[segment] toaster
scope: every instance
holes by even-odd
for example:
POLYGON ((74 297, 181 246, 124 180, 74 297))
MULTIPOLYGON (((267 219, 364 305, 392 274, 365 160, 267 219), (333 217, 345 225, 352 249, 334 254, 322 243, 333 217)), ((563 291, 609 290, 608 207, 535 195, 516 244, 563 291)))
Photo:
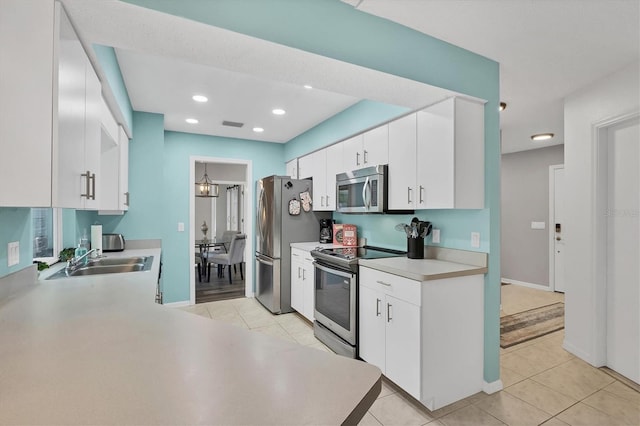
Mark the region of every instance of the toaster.
POLYGON ((121 251, 125 250, 125 240, 122 234, 102 234, 102 252, 114 252, 121 251))

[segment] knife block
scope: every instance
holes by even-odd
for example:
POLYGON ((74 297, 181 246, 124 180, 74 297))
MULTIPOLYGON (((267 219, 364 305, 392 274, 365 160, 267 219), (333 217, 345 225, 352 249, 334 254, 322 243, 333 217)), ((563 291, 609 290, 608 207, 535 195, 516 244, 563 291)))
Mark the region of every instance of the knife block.
POLYGON ((407 240, 407 257, 411 259, 424 259, 424 238, 419 237, 413 238, 409 237, 407 240))

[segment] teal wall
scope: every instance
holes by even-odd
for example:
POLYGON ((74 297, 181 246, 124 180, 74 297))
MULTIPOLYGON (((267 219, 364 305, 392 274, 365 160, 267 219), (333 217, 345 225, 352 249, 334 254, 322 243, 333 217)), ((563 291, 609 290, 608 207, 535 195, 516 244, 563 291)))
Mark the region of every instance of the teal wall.
POLYGON ((93 44, 93 48, 100 63, 100 65, 106 76, 107 80, 126 122, 127 126, 131 129, 133 120, 132 118, 133 110, 121 72, 115 52, 114 47, 93 44))
POLYGON ((0 278, 25 268, 32 265, 33 257, 33 251, 31 217, 31 208, 0 208, 0 278), (20 255, 19 264, 8 267, 8 243, 18 241, 20 245, 20 255))
POLYGON ((165 194, 163 165, 164 161, 164 119, 162 115, 142 112, 133 112, 133 137, 129 145, 129 182, 130 202, 129 211, 123 215, 105 216, 96 216, 95 220, 103 226, 103 233, 122 233, 126 239, 162 239, 164 235, 164 198, 165 194))
MULTIPOLYGON (((189 300, 189 275, 191 268, 189 257, 191 249, 189 245, 190 213, 189 186, 190 156, 197 156, 247 160, 251 161, 253 180, 250 184, 254 189, 256 179, 273 174, 281 174, 284 170, 282 144, 263 143, 255 141, 172 132, 165 132, 164 164, 164 189, 165 201, 163 210, 164 230, 163 251, 164 267, 163 288, 165 302, 172 302, 189 300), (185 222, 185 232, 177 232, 177 222, 185 222)), ((246 219, 253 221, 256 216, 255 209, 245 215, 246 219)), ((249 238, 250 244, 255 244, 255 239, 249 238)))
POLYGON ((341 140, 409 112, 409 108, 397 106, 369 100, 362 100, 289 141, 285 144, 284 159, 287 161, 341 140))

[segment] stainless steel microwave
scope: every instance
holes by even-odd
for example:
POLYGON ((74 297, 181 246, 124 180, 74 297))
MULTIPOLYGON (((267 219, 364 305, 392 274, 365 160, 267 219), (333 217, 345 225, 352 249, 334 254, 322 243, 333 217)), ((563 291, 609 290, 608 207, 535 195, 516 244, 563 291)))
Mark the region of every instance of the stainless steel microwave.
POLYGON ((361 169, 350 172, 338 174, 336 176, 337 211, 344 213, 384 213, 387 208, 387 165, 380 165, 361 169))

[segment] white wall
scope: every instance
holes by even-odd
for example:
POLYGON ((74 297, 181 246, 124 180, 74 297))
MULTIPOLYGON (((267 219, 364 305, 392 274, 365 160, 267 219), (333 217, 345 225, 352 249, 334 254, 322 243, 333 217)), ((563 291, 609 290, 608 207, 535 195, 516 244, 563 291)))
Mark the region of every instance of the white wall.
POLYGON ((501 273, 503 280, 514 280, 549 287, 549 165, 564 164, 564 145, 554 146, 502 155, 501 168, 501 273), (547 226, 545 230, 531 229, 531 221, 545 222, 547 226))
POLYGON ((565 171, 567 202, 566 208, 567 220, 565 237, 566 241, 565 348, 595 366, 603 365, 606 359, 606 333, 602 309, 603 286, 596 276, 596 243, 595 222, 597 213, 595 207, 595 166, 597 158, 594 153, 594 126, 599 122, 640 110, 640 62, 636 62, 621 70, 565 98, 565 171))

